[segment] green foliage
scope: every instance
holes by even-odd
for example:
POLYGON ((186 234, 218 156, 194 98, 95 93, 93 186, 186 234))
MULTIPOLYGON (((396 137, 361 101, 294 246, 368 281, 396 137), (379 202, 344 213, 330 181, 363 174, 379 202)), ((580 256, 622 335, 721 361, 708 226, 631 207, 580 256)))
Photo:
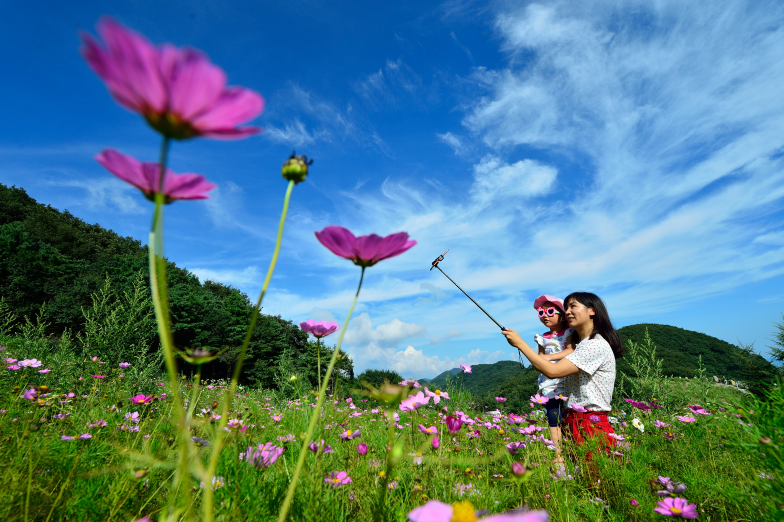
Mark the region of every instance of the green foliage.
MULTIPOLYGON (((68 213, 37 203, 20 188, 0 185, 0 337, 24 331, 28 343, 39 343, 34 353, 50 351, 58 339, 75 331, 82 356, 90 354, 111 360, 138 357, 160 351, 156 325, 151 314, 147 252, 140 242, 84 222, 68 213), (30 323, 27 317, 39 319, 30 323)), ((247 295, 232 287, 211 281, 201 282, 190 272, 169 263, 167 269, 169 300, 175 344, 181 348, 228 348, 218 360, 204 367, 203 378, 224 379, 231 375, 249 324, 253 307, 247 295)), ((242 377, 242 381, 267 388, 275 387, 275 373, 283 353, 287 350, 296 370, 312 383, 317 382, 315 344, 293 323, 276 316, 262 315, 250 343, 242 377)), ((353 365, 346 359, 338 368, 343 378, 353 378, 353 365)), ((179 361, 181 371, 190 374, 196 370, 183 361, 179 361)), ((321 358, 332 352, 327 348, 321 358)))
POLYGON ((369 383, 374 387, 378 387, 386 381, 393 384, 397 384, 403 380, 402 376, 396 372, 391 370, 371 369, 367 369, 358 376, 358 381, 365 381, 369 383))
POLYGON ((653 342, 646 327, 642 343, 638 343, 628 338, 625 343, 626 351, 623 358, 627 367, 631 368, 631 376, 622 370, 617 371, 616 382, 614 397, 615 401, 620 401, 627 397, 640 401, 649 401, 654 398, 662 398, 662 366, 663 360, 656 357, 657 347, 653 342))

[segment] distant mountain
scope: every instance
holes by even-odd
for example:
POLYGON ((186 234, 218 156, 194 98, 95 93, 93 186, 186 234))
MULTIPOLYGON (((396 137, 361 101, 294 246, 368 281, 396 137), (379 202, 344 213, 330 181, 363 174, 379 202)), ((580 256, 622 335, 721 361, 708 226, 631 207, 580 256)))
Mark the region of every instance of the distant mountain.
POLYGON ((451 383, 462 381, 463 388, 469 390, 474 395, 482 395, 495 389, 499 384, 505 380, 515 376, 520 373, 522 369, 518 361, 500 361, 493 364, 478 364, 472 365, 472 373, 468 374, 464 374, 460 368, 453 369, 443 373, 430 381, 430 387, 446 388, 447 384, 447 375, 449 375, 451 383))

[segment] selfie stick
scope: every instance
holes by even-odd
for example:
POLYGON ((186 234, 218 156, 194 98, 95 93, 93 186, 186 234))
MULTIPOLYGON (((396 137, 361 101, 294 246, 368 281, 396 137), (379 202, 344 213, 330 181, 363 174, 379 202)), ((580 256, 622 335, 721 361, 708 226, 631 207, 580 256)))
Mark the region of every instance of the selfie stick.
POLYGON ((436 268, 446 277, 483 312, 503 331, 507 330, 501 325, 488 313, 456 283, 437 265, 443 260, 445 255, 449 250, 449 249, 433 261, 430 271, 431 269, 436 268))

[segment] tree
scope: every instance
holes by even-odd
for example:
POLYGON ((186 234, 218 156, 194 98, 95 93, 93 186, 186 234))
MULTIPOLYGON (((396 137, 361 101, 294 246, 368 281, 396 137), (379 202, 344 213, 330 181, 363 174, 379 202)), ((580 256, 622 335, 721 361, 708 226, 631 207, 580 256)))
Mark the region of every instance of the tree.
POLYGON ((376 387, 380 386, 385 380, 394 384, 401 382, 404 378, 395 371, 391 370, 367 369, 358 376, 359 382, 366 381, 376 387))

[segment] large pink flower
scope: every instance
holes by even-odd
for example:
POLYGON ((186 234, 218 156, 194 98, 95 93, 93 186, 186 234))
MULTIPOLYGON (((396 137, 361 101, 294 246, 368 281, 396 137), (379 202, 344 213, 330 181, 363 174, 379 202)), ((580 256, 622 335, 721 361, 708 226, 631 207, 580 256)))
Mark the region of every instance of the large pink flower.
POLYGON ((226 87, 226 74, 218 67, 212 64, 207 56, 194 49, 180 49, 168 44, 156 47, 138 33, 132 31, 110 18, 104 18, 96 25, 104 46, 87 33, 81 34, 84 45, 80 51, 88 64, 105 83, 114 99, 125 108, 141 114, 153 128, 165 135, 177 139, 184 139, 201 136, 223 139, 238 139, 260 132, 260 128, 237 126, 258 116, 264 108, 264 100, 258 93, 241 87, 226 87))
POLYGON ((425 504, 414 509, 408 513, 408 519, 412 522, 450 522, 457 519, 462 520, 479 520, 483 522, 548 522, 548 514, 546 510, 528 511, 518 511, 493 515, 479 519, 476 516, 473 505, 466 501, 458 502, 451 505, 435 500, 430 500, 425 504))
MULTIPOLYGON (((114 175, 141 190, 148 199, 153 200, 154 194, 158 192, 160 180, 159 174, 160 170, 158 163, 148 162, 141 162, 131 156, 120 153, 112 149, 106 149, 95 157, 97 161, 114 175)), ((167 168, 164 183, 163 192, 168 203, 178 199, 188 200, 199 199, 210 199, 205 193, 218 186, 208 182, 203 175, 190 173, 178 174, 167 168)))
POLYGON ((302 330, 313 335, 317 338, 321 338, 332 334, 341 327, 336 324, 338 323, 323 321, 308 320, 299 324, 302 330))
POLYGON ((315 233, 318 240, 333 253, 341 257, 352 260, 356 265, 364 267, 372 266, 382 260, 396 256, 416 245, 416 241, 410 240, 407 232, 399 232, 382 238, 375 234, 364 236, 356 237, 347 229, 337 226, 328 226, 321 231, 315 233))
POLYGON ((654 510, 656 513, 672 517, 693 519, 698 517, 698 514, 696 504, 692 503, 688 503, 688 500, 677 497, 675 498, 667 498, 657 503, 657 506, 654 510))
POLYGON ((421 390, 416 395, 410 395, 400 403, 399 408, 403 411, 413 411, 426 404, 430 401, 430 397, 425 396, 421 390))

